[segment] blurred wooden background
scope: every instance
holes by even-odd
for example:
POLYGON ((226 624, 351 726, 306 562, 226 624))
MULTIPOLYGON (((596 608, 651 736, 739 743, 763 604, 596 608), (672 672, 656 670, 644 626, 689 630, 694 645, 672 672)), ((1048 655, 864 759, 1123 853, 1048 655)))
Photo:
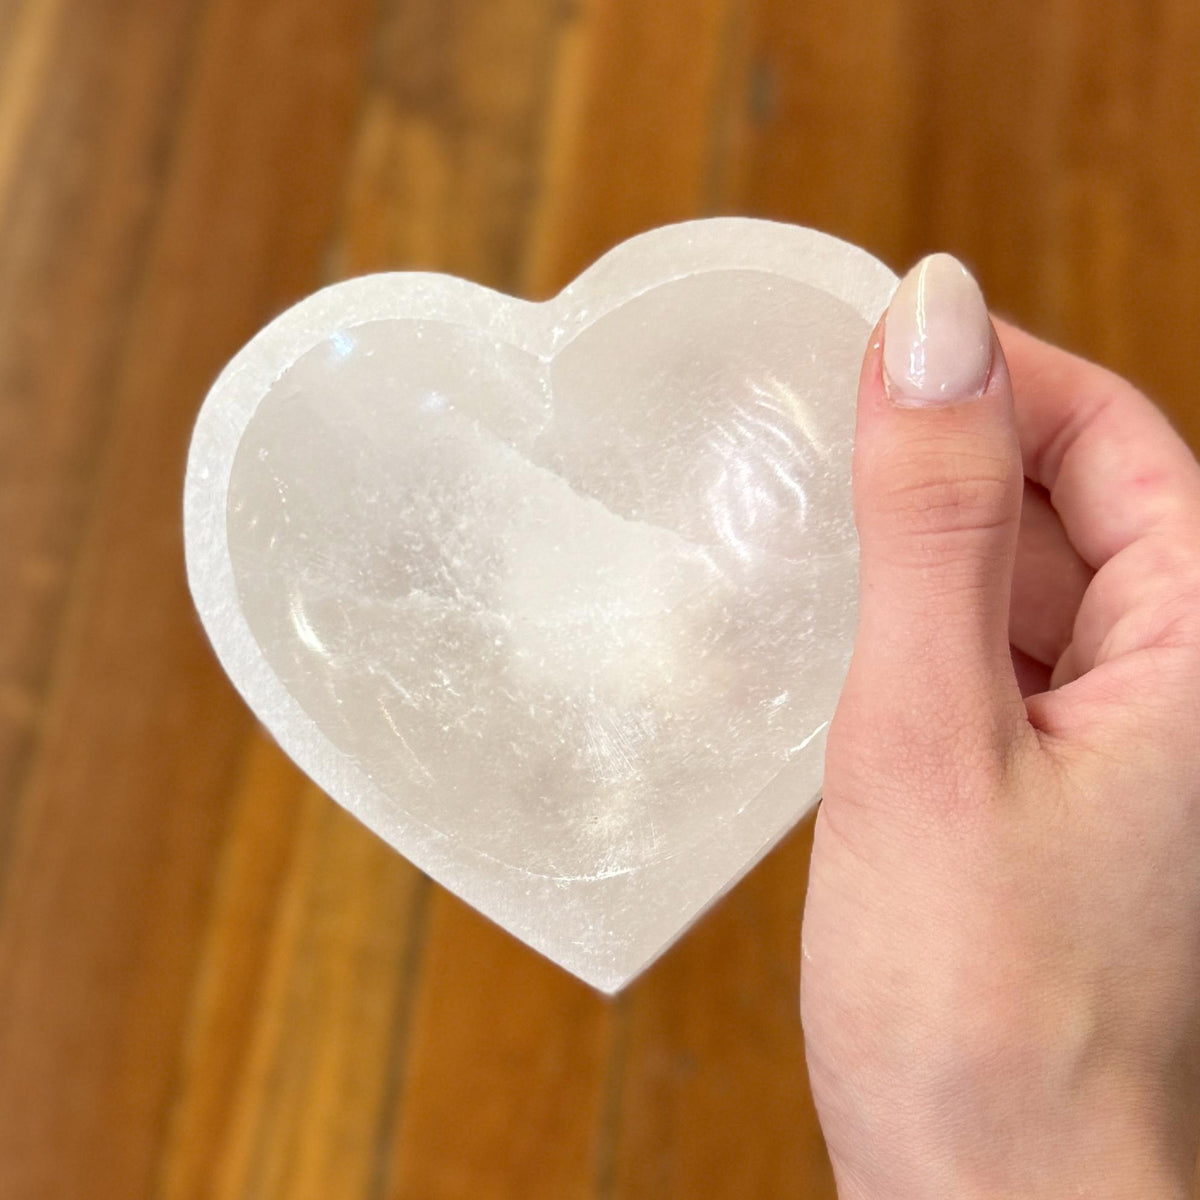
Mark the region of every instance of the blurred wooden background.
POLYGON ((995 308, 1134 377, 1200 438, 1195 351, 1200 312, 1200 9, 1194 0, 390 0, 0 0, 0 1196, 7 1200, 161 1200, 833 1197, 831 1178, 807 1089, 797 1012, 798 932, 810 835, 802 829, 625 996, 606 1003, 442 893, 308 785, 261 734, 216 667, 186 597, 180 540, 180 482, 191 421, 217 369, 264 321, 324 281, 381 268, 440 268, 531 297, 547 296, 612 243, 651 225, 703 214, 746 211, 812 224, 861 243, 900 269, 928 248, 950 248, 976 267, 995 308))

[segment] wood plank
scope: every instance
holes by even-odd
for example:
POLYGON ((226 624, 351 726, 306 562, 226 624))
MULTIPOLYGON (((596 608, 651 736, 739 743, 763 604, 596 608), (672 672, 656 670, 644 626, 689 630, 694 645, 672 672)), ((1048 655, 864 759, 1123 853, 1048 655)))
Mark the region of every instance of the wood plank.
POLYGON ((213 1194, 226 1141, 231 1137, 230 1117, 257 1026, 247 1013, 257 1010, 272 949, 279 939, 281 896, 294 874, 303 822, 293 816, 306 788, 302 776, 262 734, 249 739, 234 791, 230 820, 219 862, 211 907, 206 918, 203 955, 200 960, 171 1105, 155 1194, 168 1199, 213 1194))
POLYGON ((191 0, 164 5, 155 0, 119 0, 103 5, 74 0, 60 13, 54 4, 25 3, 6 19, 20 18, 0 69, 0 121, 14 150, 0 166, 0 493, 0 779, 0 878, 21 780, 49 681, 63 614, 63 599, 93 489, 113 396, 112 379, 158 199, 163 150, 178 111, 175 95, 198 5, 191 0))
POLYGON ((558 10, 543 0, 497 0, 485 5, 472 0, 392 0, 386 7, 375 57, 376 66, 364 106, 349 183, 347 208, 333 262, 337 276, 393 269, 428 269, 460 274, 486 286, 516 291, 532 223, 550 68, 560 25, 558 10))
POLYGON ((419 874, 303 778, 266 738, 257 738, 235 804, 208 934, 156 1195, 166 1200, 269 1200, 280 1197, 338 1200, 370 1196, 378 1175, 376 1149, 382 1113, 392 1099, 390 1046, 403 1010, 413 906, 421 893, 419 874))
POLYGON ((59 41, 60 24, 65 6, 63 0, 46 0, 36 3, 26 1, 23 5, 9 4, 0 9, 0 221, 3 217, 6 187, 14 178, 29 141, 34 112, 44 96, 46 76, 59 41))
POLYGON ((1059 162, 1062 103, 1064 38, 1069 37, 1069 6, 1044 6, 1015 14, 1011 6, 979 11, 977 20, 939 0, 909 14, 904 34, 907 44, 922 48, 914 74, 913 135, 909 194, 918 226, 913 255, 944 248, 966 260, 978 274, 993 306, 1040 326, 1053 315, 1042 285, 1053 236, 1054 181, 1059 162))
POLYGON ((570 1200, 593 1195, 603 1149, 610 1011, 607 1002, 446 893, 439 891, 434 899, 399 1113, 399 1122, 386 1196, 440 1200, 570 1200))
POLYGON ((913 256, 918 239, 910 173, 915 120, 912 92, 914 64, 904 53, 906 13, 913 7, 898 0, 852 0, 836 5, 802 5, 760 0, 742 9, 745 47, 732 70, 725 108, 730 150, 718 183, 728 208, 747 213, 812 226, 863 246, 884 259, 900 265, 913 256))
POLYGON ((641 981, 635 984, 625 1002, 625 1061, 619 1097, 619 1135, 615 1147, 613 1196, 678 1198, 833 1197, 837 1195, 809 1091, 799 1019, 799 929, 811 849, 812 819, 779 847, 641 981))
POLYGON ((722 43, 738 6, 730 0, 685 0, 669 6, 625 0, 583 0, 569 9, 549 101, 545 181, 537 206, 536 235, 523 271, 523 291, 535 298, 556 292, 610 246, 650 227, 704 215, 711 207, 714 118, 722 101, 727 59, 722 43))
POLYGON ((1135 380, 1169 410, 1194 447, 1200 447, 1200 406, 1196 401, 1194 370, 1180 334, 1200 320, 1200 298, 1187 265, 1200 261, 1200 226, 1195 207, 1200 191, 1200 156, 1195 149, 1195 130, 1200 127, 1200 100, 1193 82, 1200 55, 1200 9, 1175 0, 1139 6, 1107 5, 1102 18, 1082 2, 1070 6, 1071 19, 1055 69, 1061 82, 1052 221, 1053 249, 1044 285, 1055 299, 1055 313, 1047 332, 1135 380))
POLYGON ((332 224, 345 142, 370 29, 368 5, 310 0, 214 0, 199 36, 195 75, 173 82, 186 91, 186 103, 136 317, 128 326, 105 465, 62 644, 64 659, 21 811, 0 919, 0 1195, 126 1197, 150 1195, 211 881, 229 802, 231 778, 249 723, 204 644, 183 585, 179 512, 182 463, 191 422, 205 387, 223 361, 263 319, 317 280, 320 248, 332 224))
MULTIPOLYGON (((1142 16, 1138 39, 1123 44, 1122 51, 1137 104, 1138 127, 1144 136, 1134 136, 1139 165, 1123 241, 1129 248, 1121 314, 1134 328, 1128 353, 1112 365, 1134 376, 1171 414, 1195 451, 1200 452, 1200 405, 1189 332, 1200 326, 1200 290, 1196 286, 1195 264, 1200 263, 1200 154, 1195 133, 1200 127, 1200 92, 1195 83, 1200 58, 1200 8, 1186 0, 1161 0, 1142 16)), ((1119 175, 1126 169, 1117 155, 1112 170, 1119 175)))

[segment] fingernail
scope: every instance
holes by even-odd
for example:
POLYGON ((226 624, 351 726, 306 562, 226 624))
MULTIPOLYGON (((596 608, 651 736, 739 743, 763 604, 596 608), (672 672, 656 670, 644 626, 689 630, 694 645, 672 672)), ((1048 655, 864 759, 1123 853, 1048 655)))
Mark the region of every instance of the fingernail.
POLYGON ((884 328, 883 368, 889 396, 898 405, 909 407, 942 406, 981 396, 991 369, 992 343, 987 307, 976 281, 960 262, 950 255, 942 253, 923 258, 901 281, 889 305, 884 328))

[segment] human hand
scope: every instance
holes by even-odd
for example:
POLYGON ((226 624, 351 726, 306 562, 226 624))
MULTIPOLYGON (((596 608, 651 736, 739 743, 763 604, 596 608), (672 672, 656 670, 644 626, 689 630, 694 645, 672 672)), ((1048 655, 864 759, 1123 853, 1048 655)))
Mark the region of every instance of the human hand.
POLYGON ((905 277, 866 354, 860 387, 853 484, 861 550, 861 613, 852 667, 829 735, 824 796, 817 819, 803 934, 802 1009, 812 1087, 843 1200, 1020 1196, 1189 1196, 1200 1117, 1200 467, 1162 415, 1126 381, 1008 327, 994 335, 979 289, 953 258, 935 255, 905 277))

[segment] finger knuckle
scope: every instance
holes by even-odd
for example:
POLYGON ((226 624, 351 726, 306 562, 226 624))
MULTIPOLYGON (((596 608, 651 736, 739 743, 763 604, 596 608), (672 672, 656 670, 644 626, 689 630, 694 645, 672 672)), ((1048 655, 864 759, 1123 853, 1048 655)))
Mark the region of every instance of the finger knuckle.
POLYGON ((1017 482, 1006 464, 985 462, 971 464, 971 469, 953 472, 922 470, 919 466, 897 469, 886 482, 877 500, 878 512, 887 529, 910 536, 941 538, 958 535, 986 534, 1014 527, 1019 517, 1019 495, 1017 482))

